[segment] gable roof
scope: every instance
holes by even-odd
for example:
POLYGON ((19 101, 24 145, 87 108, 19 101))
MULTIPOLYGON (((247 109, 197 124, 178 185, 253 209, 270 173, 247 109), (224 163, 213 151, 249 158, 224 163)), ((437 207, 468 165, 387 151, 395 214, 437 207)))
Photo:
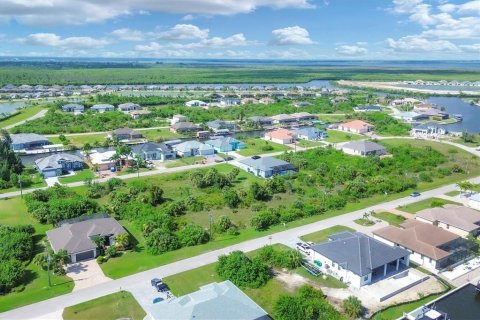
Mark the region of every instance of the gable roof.
POLYGON ((163 143, 145 142, 147 143, 140 144, 136 144, 131 146, 132 153, 137 154, 141 153, 142 152, 154 152, 158 151, 163 152, 172 152, 171 147, 163 143))
POLYGON ((415 216, 432 222, 437 221, 447 224, 465 231, 470 232, 480 228, 480 212, 476 210, 463 206, 461 206, 448 204, 443 207, 432 208, 421 210, 415 216))
POLYGON ((385 147, 379 144, 370 141, 366 141, 362 140, 363 141, 354 141, 348 142, 342 145, 342 149, 345 148, 360 151, 365 153, 377 151, 386 151, 385 147))
POLYGON ((364 276, 369 274, 376 268, 384 265, 395 260, 410 255, 408 251, 399 247, 392 247, 368 236, 364 234, 360 233, 342 232, 331 237, 329 241, 311 246, 312 250, 317 252, 348 270, 360 276, 364 276))
POLYGON ((375 127, 371 124, 367 122, 360 120, 353 120, 353 121, 342 123, 341 126, 345 128, 358 129, 368 128, 372 128, 375 127))
POLYGON ((272 131, 266 132, 265 135, 272 138, 281 139, 292 139, 294 134, 292 131, 286 129, 280 128, 282 129, 277 129, 272 131))
POLYGON ((232 143, 240 143, 240 141, 232 137, 220 137, 222 138, 214 139, 213 139, 205 141, 205 144, 210 145, 213 147, 218 148, 227 147, 231 146, 232 143))
POLYGON ((44 170, 49 168, 54 169, 61 169, 62 165, 58 163, 61 161, 79 162, 83 162, 83 160, 78 156, 70 154, 64 153, 58 153, 60 154, 55 154, 35 160, 35 164, 37 168, 43 171, 44 170))
POLYGON ((95 218, 87 220, 73 223, 64 223, 58 228, 47 231, 46 233, 50 243, 55 252, 63 249, 70 253, 74 253, 96 249, 95 243, 91 239, 92 236, 99 235, 103 236, 112 235, 125 234, 126 232, 122 226, 113 218, 95 218))
POLYGON ((438 260, 446 257, 450 255, 450 253, 439 248, 441 246, 456 239, 460 238, 460 236, 440 228, 428 223, 424 223, 413 219, 409 219, 402 223, 400 228, 392 226, 389 226, 373 231, 373 234, 381 237, 395 243, 433 259, 438 260))
POLYGON ((327 133, 315 127, 303 127, 295 130, 295 133, 298 135, 313 136, 317 136, 327 133))
POLYGON ((280 114, 276 115, 269 117, 274 120, 278 121, 287 120, 294 121, 297 119, 294 116, 285 114, 280 114))
POLYGON ((256 159, 249 158, 239 161, 239 162, 248 166, 252 168, 264 171, 267 171, 275 169, 278 170, 295 170, 295 167, 290 163, 286 161, 277 158, 271 157, 263 157, 256 159))
POLYGON ((171 126, 171 128, 176 129, 199 129, 201 128, 197 125, 191 122, 177 122, 171 126))
POLYGON ((183 152, 189 152, 193 149, 206 150, 212 149, 212 147, 208 146, 203 143, 193 140, 189 141, 174 145, 173 147, 176 151, 183 152))
POLYGON ((91 109, 98 110, 104 110, 109 109, 113 110, 115 107, 113 105, 109 104, 96 104, 92 106, 91 109))
POLYGON ((12 141, 12 144, 19 144, 30 143, 41 142, 45 142, 49 143, 49 141, 46 137, 33 133, 20 133, 18 134, 11 134, 10 137, 12 141))

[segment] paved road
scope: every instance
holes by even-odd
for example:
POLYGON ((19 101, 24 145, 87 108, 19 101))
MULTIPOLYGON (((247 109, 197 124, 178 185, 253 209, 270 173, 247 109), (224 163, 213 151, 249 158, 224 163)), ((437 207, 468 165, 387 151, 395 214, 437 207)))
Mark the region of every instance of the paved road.
MULTIPOLYGON (((0 314, 0 319, 14 320, 19 319, 32 319, 41 317, 70 306, 122 290, 137 292, 144 290, 151 290, 149 280, 154 277, 164 277, 203 266, 218 260, 218 256, 237 250, 248 252, 259 248, 270 243, 277 243, 288 244, 299 236, 337 225, 347 224, 353 220, 362 217, 364 212, 384 208, 393 208, 443 194, 457 189, 456 184, 452 184, 425 192, 418 198, 406 197, 376 205, 327 219, 255 239, 250 240, 234 245, 202 254, 196 256, 122 278, 80 290, 0 314)), ((480 176, 470 180, 475 183, 480 183, 480 176)))
MULTIPOLYGON (((94 132, 74 133, 70 133, 62 134, 67 137, 80 136, 98 135, 103 134, 108 134, 112 131, 102 131, 98 132, 94 132)), ((169 127, 161 126, 163 127, 157 127, 139 128, 135 128, 136 131, 145 131, 150 130, 165 129, 169 129, 169 127)), ((58 134, 48 134, 50 135, 45 135, 45 137, 57 137, 60 135, 58 134)))
POLYGON ((30 117, 22 121, 21 121, 4 127, 2 128, 7 130, 19 125, 20 125, 28 121, 34 120, 45 116, 48 110, 49 109, 45 109, 30 117))

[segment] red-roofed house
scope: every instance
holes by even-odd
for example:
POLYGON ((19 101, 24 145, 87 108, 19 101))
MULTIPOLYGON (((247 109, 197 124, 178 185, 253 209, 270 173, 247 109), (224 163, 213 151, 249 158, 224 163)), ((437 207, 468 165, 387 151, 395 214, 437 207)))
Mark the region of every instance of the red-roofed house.
POLYGON ((338 127, 339 130, 355 133, 360 134, 366 133, 372 131, 374 127, 372 124, 365 122, 361 120, 354 120, 352 121, 340 124, 338 127))
POLYGON ((285 129, 279 129, 267 132, 266 132, 264 136, 265 140, 269 140, 280 144, 290 144, 294 143, 295 138, 293 132, 289 130, 285 129))

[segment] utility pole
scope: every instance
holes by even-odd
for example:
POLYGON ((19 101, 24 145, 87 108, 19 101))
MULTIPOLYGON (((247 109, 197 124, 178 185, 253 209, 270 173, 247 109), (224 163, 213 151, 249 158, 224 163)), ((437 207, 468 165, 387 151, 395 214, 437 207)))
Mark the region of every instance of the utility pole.
POLYGON ((212 229, 213 217, 211 213, 209 213, 209 229, 210 237, 211 239, 213 235, 212 233, 212 229))
POLYGON ((21 176, 19 176, 19 180, 18 182, 20 187, 21 197, 22 199, 23 197, 23 189, 21 176))
POLYGON ((48 280, 48 284, 50 288, 51 286, 51 282, 50 269, 51 257, 49 252, 48 251, 47 262, 48 262, 47 265, 48 280))

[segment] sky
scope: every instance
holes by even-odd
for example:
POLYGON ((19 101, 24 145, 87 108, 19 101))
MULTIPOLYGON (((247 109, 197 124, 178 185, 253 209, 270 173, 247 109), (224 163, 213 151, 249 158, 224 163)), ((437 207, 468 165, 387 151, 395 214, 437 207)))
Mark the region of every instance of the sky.
POLYGON ((0 0, 0 56, 94 57, 129 58, 263 59, 324 60, 330 59, 353 60, 426 60, 431 59, 480 60, 480 0, 0 0))

